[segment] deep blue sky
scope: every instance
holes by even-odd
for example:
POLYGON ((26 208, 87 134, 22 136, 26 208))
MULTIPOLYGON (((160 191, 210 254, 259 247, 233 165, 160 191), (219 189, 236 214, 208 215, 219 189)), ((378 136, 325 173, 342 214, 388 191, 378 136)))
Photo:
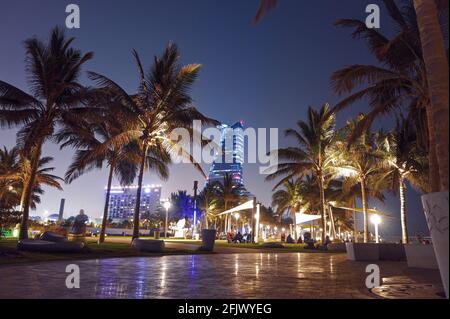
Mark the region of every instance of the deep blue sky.
MULTIPOLYGON (((340 100, 330 90, 330 74, 339 68, 354 63, 374 63, 363 42, 350 39, 350 29, 335 28, 332 23, 339 18, 366 18, 365 5, 380 1, 340 0, 301 1, 297 0, 281 0, 280 6, 257 26, 252 26, 251 21, 258 5, 258 0, 224 0, 78 1, 8 1, 2 0, 0 6, 0 36, 2 44, 0 51, 0 79, 27 90, 24 68, 23 40, 31 36, 47 37, 50 29, 56 25, 63 25, 66 17, 65 8, 68 3, 77 3, 81 9, 81 29, 68 31, 69 35, 76 37, 75 46, 85 51, 95 51, 95 57, 84 69, 108 75, 131 93, 137 88, 137 77, 131 54, 131 48, 137 49, 146 66, 150 64, 154 55, 160 53, 168 41, 174 41, 179 45, 184 63, 201 63, 203 67, 200 78, 193 91, 194 103, 206 114, 227 123, 243 119, 247 125, 255 128, 274 127, 280 129, 280 145, 285 146, 291 144, 281 134, 287 127, 294 127, 297 120, 304 119, 308 105, 319 106, 326 102, 332 104, 340 100)), ((66 216, 73 215, 82 207, 92 217, 100 217, 103 204, 103 189, 106 182, 107 171, 97 171, 84 176, 65 188, 64 193, 48 189, 35 213, 40 214, 45 210, 57 212, 61 196, 66 198, 66 216)), ((201 176, 189 166, 173 166, 169 182, 160 182, 150 173, 146 173, 145 182, 163 184, 163 197, 179 189, 191 190, 193 179, 202 180, 201 176)), ((264 182, 264 176, 259 175, 257 165, 247 165, 244 172, 247 188, 264 203, 270 203, 272 184, 264 182)), ((408 200, 410 234, 427 229, 421 208, 420 196, 413 191, 408 191, 408 200)), ((390 196, 385 204, 377 203, 370 204, 398 218, 386 222, 381 229, 381 233, 400 234, 398 199, 390 196)), ((45 152, 55 157, 56 174, 63 176, 73 154, 70 150, 61 152, 57 146, 47 143, 45 152)), ((339 115, 338 121, 341 126, 350 116, 367 109, 361 102, 339 115)), ((3 130, 0 134, 0 145, 11 147, 15 145, 15 132, 3 130)), ((382 11, 382 32, 392 33, 386 13, 382 11)), ((390 123, 385 120, 378 123, 390 123)))

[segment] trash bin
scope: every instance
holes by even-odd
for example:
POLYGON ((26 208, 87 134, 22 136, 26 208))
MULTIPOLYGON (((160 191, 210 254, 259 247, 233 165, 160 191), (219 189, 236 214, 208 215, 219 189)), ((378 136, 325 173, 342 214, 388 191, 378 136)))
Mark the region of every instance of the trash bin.
POLYGON ((202 233, 202 243, 201 250, 206 251, 213 251, 216 237, 216 230, 214 229, 203 229, 201 233, 202 233))
POLYGON ((156 239, 160 239, 160 230, 154 230, 154 238, 156 239))

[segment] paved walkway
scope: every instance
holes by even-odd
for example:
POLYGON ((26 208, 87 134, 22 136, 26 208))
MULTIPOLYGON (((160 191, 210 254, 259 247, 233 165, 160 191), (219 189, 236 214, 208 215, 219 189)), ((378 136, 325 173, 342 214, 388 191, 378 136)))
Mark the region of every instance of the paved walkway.
MULTIPOLYGON (((142 258, 108 259, 73 262, 53 262, 25 265, 9 265, 0 267, 0 298, 239 298, 376 298, 365 286, 365 263, 347 261, 345 254, 265 253, 239 254, 186 255, 142 258), (67 289, 65 285, 66 275, 65 270, 68 263, 80 265, 81 275, 81 289, 67 289)), ((382 276, 390 280, 389 284, 404 283, 429 284, 426 297, 437 298, 435 294, 436 287, 431 283, 436 282, 436 278, 424 277, 419 274, 408 274, 406 264, 399 262, 379 262, 382 276)), ((402 298, 409 298, 403 294, 402 298)))

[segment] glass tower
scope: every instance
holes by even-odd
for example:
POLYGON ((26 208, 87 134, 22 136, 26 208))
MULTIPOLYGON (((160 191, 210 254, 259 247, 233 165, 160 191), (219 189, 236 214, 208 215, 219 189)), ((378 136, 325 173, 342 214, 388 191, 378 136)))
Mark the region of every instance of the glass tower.
POLYGON ((218 127, 221 131, 221 154, 216 154, 216 158, 211 167, 208 180, 210 182, 218 182, 223 183, 224 177, 227 173, 231 175, 234 183, 238 185, 243 185, 243 174, 244 152, 244 131, 243 122, 241 121, 231 126, 223 124, 218 127))

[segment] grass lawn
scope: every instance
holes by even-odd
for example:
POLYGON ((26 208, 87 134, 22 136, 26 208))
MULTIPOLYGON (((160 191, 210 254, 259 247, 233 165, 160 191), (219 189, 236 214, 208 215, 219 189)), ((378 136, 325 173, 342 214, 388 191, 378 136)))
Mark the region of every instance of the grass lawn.
POLYGON ((140 252, 130 247, 130 243, 116 242, 106 242, 100 245, 98 245, 95 241, 87 240, 87 247, 86 252, 80 253, 47 253, 25 252, 16 250, 17 239, 0 239, 0 265, 9 264, 24 263, 48 261, 69 260, 81 260, 105 258, 141 257, 152 257, 168 255, 197 254, 205 253, 205 252, 180 249, 165 248, 163 253, 150 253, 140 252))

